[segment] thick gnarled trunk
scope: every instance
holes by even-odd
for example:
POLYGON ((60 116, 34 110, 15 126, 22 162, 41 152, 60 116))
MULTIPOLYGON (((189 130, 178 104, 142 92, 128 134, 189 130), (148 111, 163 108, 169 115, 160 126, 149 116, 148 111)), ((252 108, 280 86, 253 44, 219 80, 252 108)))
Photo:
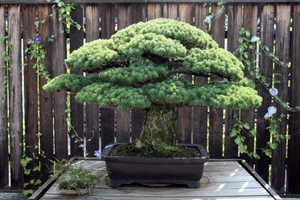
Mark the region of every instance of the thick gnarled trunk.
POLYGON ((176 107, 164 106, 151 106, 150 108, 146 110, 143 126, 140 138, 139 138, 142 143, 158 144, 163 143, 169 145, 175 145, 175 141, 176 135, 178 131, 177 123, 178 115, 178 110, 176 107))

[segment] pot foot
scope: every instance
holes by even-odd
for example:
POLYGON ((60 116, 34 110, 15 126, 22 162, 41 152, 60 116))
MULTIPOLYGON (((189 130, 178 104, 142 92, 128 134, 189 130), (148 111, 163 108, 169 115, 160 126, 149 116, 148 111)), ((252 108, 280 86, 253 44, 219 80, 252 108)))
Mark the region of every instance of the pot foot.
POLYGON ((200 181, 181 180, 166 180, 159 182, 161 181, 156 180, 150 181, 152 180, 123 180, 119 179, 117 180, 109 180, 107 181, 107 185, 113 188, 116 188, 121 186, 122 185, 127 185, 135 183, 146 186, 151 187, 165 187, 175 185, 185 185, 189 187, 190 188, 200 188, 200 181))

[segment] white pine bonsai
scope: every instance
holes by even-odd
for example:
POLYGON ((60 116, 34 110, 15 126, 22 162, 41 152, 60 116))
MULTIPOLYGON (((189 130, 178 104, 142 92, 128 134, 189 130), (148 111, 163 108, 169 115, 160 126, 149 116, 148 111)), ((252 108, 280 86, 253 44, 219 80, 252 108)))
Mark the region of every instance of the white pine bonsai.
POLYGON ((218 46, 216 42, 206 33, 195 27, 183 22, 163 18, 131 25, 115 34, 108 40, 96 40, 88 43, 72 53, 65 61, 66 66, 84 72, 98 72, 98 76, 84 76, 73 74, 63 74, 53 79, 43 87, 47 91, 67 90, 76 93, 75 99, 79 102, 96 102, 102 107, 108 107, 120 109, 133 108, 145 110, 145 118, 141 135, 135 146, 141 147, 145 145, 164 146, 169 147, 174 145, 174 138, 177 132, 177 108, 183 106, 202 106, 229 107, 233 109, 239 109, 260 106, 262 99, 254 88, 254 84, 243 75, 244 66, 234 55, 218 46), (212 77, 219 77, 218 81, 212 81, 204 85, 196 85, 186 80, 185 75, 212 77))

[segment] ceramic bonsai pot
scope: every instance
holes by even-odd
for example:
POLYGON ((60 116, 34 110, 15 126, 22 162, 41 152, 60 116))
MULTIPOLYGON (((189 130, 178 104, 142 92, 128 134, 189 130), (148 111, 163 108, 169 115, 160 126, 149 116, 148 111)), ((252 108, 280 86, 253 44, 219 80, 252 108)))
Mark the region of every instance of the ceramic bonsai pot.
POLYGON ((124 143, 114 143, 106 146, 102 152, 102 157, 105 161, 109 179, 108 185, 111 187, 118 187, 123 184, 141 183, 144 184, 179 184, 186 185, 192 188, 196 188, 200 187, 200 180, 202 176, 203 172, 204 163, 208 161, 209 157, 208 153, 202 145, 192 144, 180 144, 187 147, 199 149, 200 157, 184 158, 147 158, 127 156, 111 156, 109 155, 111 151, 115 146, 120 145, 124 145, 124 143))

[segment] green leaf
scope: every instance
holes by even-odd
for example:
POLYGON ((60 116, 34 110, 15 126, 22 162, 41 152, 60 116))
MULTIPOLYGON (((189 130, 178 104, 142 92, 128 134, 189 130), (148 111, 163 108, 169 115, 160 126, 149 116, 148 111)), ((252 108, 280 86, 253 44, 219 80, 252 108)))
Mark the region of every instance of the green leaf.
POLYGON ((242 126, 247 130, 251 129, 250 128, 250 125, 247 123, 246 123, 242 126))

